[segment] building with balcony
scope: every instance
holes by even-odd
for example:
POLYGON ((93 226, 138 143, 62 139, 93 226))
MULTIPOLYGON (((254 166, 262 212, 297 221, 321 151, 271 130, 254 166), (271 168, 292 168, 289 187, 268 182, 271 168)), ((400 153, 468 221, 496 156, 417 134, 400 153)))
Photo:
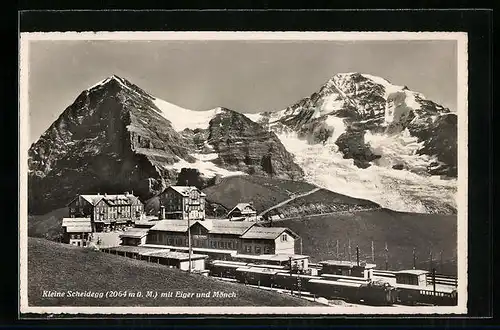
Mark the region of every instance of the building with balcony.
POLYGON ((92 231, 98 232, 107 229, 112 229, 132 224, 141 217, 144 211, 144 206, 137 196, 126 192, 124 194, 116 195, 101 194, 91 195, 84 194, 78 195, 68 204, 69 218, 86 217, 91 219, 92 231))
POLYGON ((170 186, 163 191, 159 196, 160 211, 159 220, 168 219, 186 220, 189 216, 190 220, 205 220, 205 202, 206 194, 194 186, 170 186))

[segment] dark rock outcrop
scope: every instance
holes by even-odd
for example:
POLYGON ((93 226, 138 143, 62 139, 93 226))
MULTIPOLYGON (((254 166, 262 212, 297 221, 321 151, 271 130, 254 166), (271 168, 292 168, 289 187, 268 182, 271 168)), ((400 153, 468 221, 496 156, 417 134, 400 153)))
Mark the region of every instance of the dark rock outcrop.
POLYGON ((222 109, 223 111, 215 116, 210 122, 208 140, 220 157, 213 161, 217 165, 227 169, 242 171, 250 174, 263 175, 268 175, 273 177, 300 180, 303 176, 303 171, 298 165, 294 163, 293 156, 287 151, 278 138, 273 132, 267 131, 260 125, 252 121, 242 114, 236 112, 228 109, 222 109))
POLYGON ((380 155, 375 155, 371 150, 369 145, 365 143, 364 136, 364 131, 361 131, 349 129, 344 133, 337 139, 336 143, 342 153, 346 159, 353 159, 356 166, 362 168, 366 168, 371 166, 370 162, 376 159, 380 158, 380 155))

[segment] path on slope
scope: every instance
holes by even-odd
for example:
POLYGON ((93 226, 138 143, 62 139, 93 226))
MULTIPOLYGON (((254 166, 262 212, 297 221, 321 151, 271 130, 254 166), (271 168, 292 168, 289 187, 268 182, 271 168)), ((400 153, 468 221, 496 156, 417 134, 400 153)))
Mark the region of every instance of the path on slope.
POLYGON ((276 208, 278 208, 298 198, 301 198, 316 192, 320 190, 322 188, 317 187, 307 192, 301 194, 295 195, 292 197, 269 208, 261 212, 258 216, 261 216, 272 210, 276 208))
POLYGON ((292 220, 297 219, 310 218, 324 216, 332 215, 349 214, 378 210, 382 209, 379 206, 375 208, 361 209, 355 210, 337 211, 333 212, 323 213, 304 215, 277 219, 272 221, 273 223, 281 221, 292 220))

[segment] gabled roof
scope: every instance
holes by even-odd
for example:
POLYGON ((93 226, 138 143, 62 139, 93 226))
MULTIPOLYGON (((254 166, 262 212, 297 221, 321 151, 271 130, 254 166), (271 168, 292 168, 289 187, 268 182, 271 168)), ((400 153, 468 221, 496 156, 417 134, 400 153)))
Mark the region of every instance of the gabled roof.
POLYGON ((70 233, 79 232, 92 232, 91 222, 90 218, 63 218, 62 223, 62 227, 66 227, 66 232, 70 233))
MULTIPOLYGON (((221 234, 238 235, 242 235, 248 230, 256 224, 253 222, 233 222, 226 220, 217 220, 209 220, 201 221, 199 220, 191 222, 191 227, 197 223, 202 226, 206 228, 211 234, 221 234)), ((152 227, 151 230, 162 231, 182 232, 186 232, 188 228, 187 220, 173 220, 167 219, 156 222, 158 223, 152 227)))
MULTIPOLYGON (((99 202, 101 201, 104 196, 100 195, 80 195, 83 199, 90 203, 90 204, 95 205, 99 202)), ((79 196, 75 197, 78 198, 78 197, 79 196)))
POLYGON ((238 235, 242 235, 255 225, 255 222, 234 222, 226 220, 211 220, 212 224, 212 227, 210 231, 211 234, 225 234, 238 235))
POLYGON ((78 195, 69 202, 68 205, 72 203, 76 199, 80 196, 81 197, 92 205, 94 206, 98 204, 103 199, 110 205, 129 205, 135 202, 140 201, 138 197, 131 194, 120 194, 110 195, 104 194, 106 195, 96 194, 97 195, 81 194, 83 195, 78 195))
POLYGON ((171 188, 172 189, 180 194, 187 197, 192 190, 197 190, 200 194, 200 196, 205 196, 207 195, 194 186, 169 186, 166 190, 171 188))
MULTIPOLYGON (((170 259, 182 261, 187 260, 189 260, 189 253, 180 252, 172 251, 153 251, 149 252, 145 252, 139 254, 146 256, 154 257, 164 259, 170 259)), ((208 258, 208 255, 196 254, 191 254, 191 259, 204 259, 208 258)))
POLYGON ((241 238, 246 239, 275 239, 280 236, 284 232, 286 232, 295 238, 299 236, 289 229, 284 227, 259 227, 255 226, 248 230, 241 238))
POLYGON ((131 205, 131 201, 127 197, 118 195, 113 195, 109 196, 110 195, 106 196, 102 199, 109 205, 112 206, 131 205))
POLYGON ((120 238, 124 237, 133 238, 142 238, 146 236, 147 236, 148 230, 149 229, 139 228, 132 228, 127 231, 119 235, 120 238))
POLYGON ((247 207, 250 208, 255 212, 257 210, 249 203, 238 203, 235 207, 228 212, 228 214, 232 213, 233 211, 238 210, 241 212, 243 212, 247 207))
POLYGON ((187 221, 188 220, 172 220, 169 219, 165 220, 161 220, 156 223, 150 230, 157 231, 162 231, 181 232, 186 232, 188 228, 187 221))

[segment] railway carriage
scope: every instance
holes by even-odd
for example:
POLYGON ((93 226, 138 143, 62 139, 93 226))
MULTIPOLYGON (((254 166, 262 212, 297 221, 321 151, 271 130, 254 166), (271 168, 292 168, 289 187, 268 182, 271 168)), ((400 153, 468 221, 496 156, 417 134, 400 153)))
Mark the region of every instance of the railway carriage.
POLYGON ((396 288, 398 292, 398 302, 409 305, 424 304, 447 306, 453 306, 457 305, 457 293, 456 289, 452 288, 439 288, 434 291, 434 290, 427 287, 420 287, 412 285, 398 284, 397 283, 396 288))
POLYGON ((373 305, 391 305, 396 301, 397 295, 393 287, 385 283, 383 284, 375 282, 366 283, 350 281, 340 281, 320 279, 314 279, 309 281, 307 287, 310 292, 318 296, 324 297, 328 299, 340 299, 354 303, 363 303, 373 305))
POLYGON ((241 267, 236 270, 236 279, 241 283, 253 285, 272 287, 276 279, 274 278, 278 271, 266 268, 250 267, 241 267))

